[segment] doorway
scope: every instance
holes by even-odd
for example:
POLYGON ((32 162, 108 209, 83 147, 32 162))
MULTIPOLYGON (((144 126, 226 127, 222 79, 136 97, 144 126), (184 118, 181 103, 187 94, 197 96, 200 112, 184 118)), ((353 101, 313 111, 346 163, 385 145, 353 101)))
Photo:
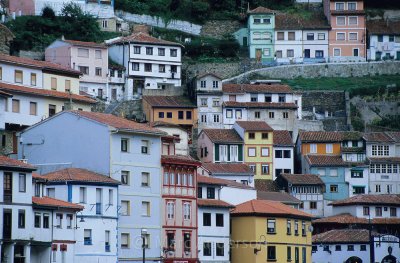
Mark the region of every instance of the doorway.
POLYGON ((3 212, 3 238, 6 239, 11 239, 12 227, 12 210, 4 209, 3 212))
POLYGON ((304 52, 304 57, 306 58, 310 58, 310 49, 305 49, 304 52))

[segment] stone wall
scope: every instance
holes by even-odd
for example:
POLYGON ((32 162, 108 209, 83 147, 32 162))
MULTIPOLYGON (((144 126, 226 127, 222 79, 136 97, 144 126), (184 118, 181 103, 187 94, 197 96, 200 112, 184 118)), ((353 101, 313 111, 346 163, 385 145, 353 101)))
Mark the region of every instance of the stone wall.
POLYGON ((19 52, 19 56, 22 57, 31 59, 40 60, 44 60, 45 54, 44 56, 44 52, 39 52, 23 50, 20 50, 19 52))
POLYGON ((214 73, 218 75, 224 79, 224 78, 228 78, 236 75, 243 71, 243 70, 240 63, 235 62, 221 63, 198 63, 192 64, 186 63, 184 62, 182 67, 184 69, 188 79, 190 79, 199 74, 201 74, 207 72, 214 73))
POLYGON ((361 114, 363 120, 369 125, 373 120, 377 119, 381 119, 381 116, 396 115, 400 115, 400 106, 399 101, 395 101, 379 100, 378 99, 371 101, 367 101, 363 98, 356 96, 351 99, 351 103, 358 109, 361 114))
POLYGON ((146 96, 146 95, 151 96, 181 96, 185 93, 185 89, 182 85, 182 87, 177 87, 173 86, 175 87, 169 87, 165 89, 144 89, 143 91, 143 95, 146 96))
POLYGON ((14 37, 13 33, 4 25, 2 24, 0 24, 0 53, 9 55, 10 53, 10 44, 14 37))
POLYGON ((218 39, 222 39, 225 35, 234 33, 235 32, 241 28, 241 25, 239 21, 231 20, 209 20, 202 26, 200 35, 203 36, 210 37, 218 39))

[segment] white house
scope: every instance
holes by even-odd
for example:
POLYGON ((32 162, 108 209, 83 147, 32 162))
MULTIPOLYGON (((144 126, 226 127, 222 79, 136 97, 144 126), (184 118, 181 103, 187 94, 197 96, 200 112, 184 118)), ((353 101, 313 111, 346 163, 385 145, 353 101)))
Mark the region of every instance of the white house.
MULTIPOLYGON (((180 126, 172 123, 157 121, 158 122, 154 122, 150 123, 150 126, 158 129, 165 132, 170 136, 171 136, 175 137, 175 141, 174 146, 176 156, 177 155, 182 155, 187 156, 189 153, 189 146, 188 142, 189 139, 187 130, 186 130, 180 126)), ((164 144, 163 146, 163 151, 164 149, 164 144)), ((167 152, 169 151, 164 151, 167 152)), ((163 153, 166 154, 168 153, 163 153)))
POLYGON ((394 59, 400 60, 400 22, 396 21, 371 20, 367 22, 367 29, 369 38, 368 59, 371 60, 394 59))
POLYGON ((242 163, 202 163, 200 174, 201 174, 231 181, 254 187, 254 173, 252 169, 246 164, 242 163))
MULTIPOLYGON (((120 182, 109 177, 83 169, 73 168, 68 168, 41 175, 46 181, 45 192, 48 197, 54 198, 78 204, 85 208, 77 215, 79 227, 76 229, 74 255, 73 262, 98 262, 98 260, 111 263, 117 261, 117 251, 118 235, 117 230, 118 222, 118 186, 120 182)), ((68 225, 63 225, 64 220, 68 220, 68 217, 64 219, 61 217, 58 222, 59 228, 68 227, 68 225)))
POLYGON ((222 79, 218 76, 212 73, 207 73, 196 76, 194 83, 195 85, 195 91, 197 99, 198 115, 199 126, 198 124, 199 133, 203 128, 223 128, 222 115, 222 79))
POLYGON ((274 180, 282 173, 289 173, 289 174, 294 172, 294 144, 289 132, 285 130, 274 130, 273 133, 273 179, 274 180))
POLYGON ((142 95, 143 89, 161 89, 180 88, 181 84, 181 66, 182 46, 181 44, 168 41, 153 37, 143 32, 138 32, 126 37, 121 37, 108 42, 109 55, 112 60, 125 67, 128 78, 127 86, 128 96, 142 95))
POLYGON ((110 91, 110 100, 113 101, 119 101, 129 99, 126 95, 125 97, 126 91, 125 86, 126 78, 125 69, 123 66, 116 64, 111 64, 110 62, 109 66, 108 77, 108 88, 110 91))
POLYGON ((225 180, 220 180, 215 178, 204 176, 198 176, 198 242, 199 258, 200 262, 217 262, 226 263, 230 262, 229 258, 230 250, 229 243, 230 245, 230 209, 235 206, 221 200, 220 191, 222 187, 226 185, 225 180))

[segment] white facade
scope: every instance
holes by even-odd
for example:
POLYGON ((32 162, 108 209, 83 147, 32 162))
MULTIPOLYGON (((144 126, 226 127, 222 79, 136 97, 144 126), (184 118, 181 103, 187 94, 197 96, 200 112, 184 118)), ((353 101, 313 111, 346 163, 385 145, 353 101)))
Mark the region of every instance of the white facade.
MULTIPOLYGON (((325 62, 329 56, 329 51, 328 42, 329 37, 328 30, 302 30, 303 38, 303 52, 304 58, 303 63, 311 62, 325 62), (308 58, 307 56, 308 51, 310 56, 308 58)), ((319 1, 315 0, 313 1, 319 1)))
POLYGON ((129 99, 126 95, 125 85, 126 79, 125 71, 121 69, 119 69, 109 68, 108 77, 108 88, 110 91, 110 100, 113 101, 120 101, 125 99, 129 99))
POLYGON ((224 186, 220 191, 220 199, 223 201, 228 202, 231 204, 236 205, 252 200, 257 199, 257 192, 255 188, 243 188, 231 186, 224 186))
POLYGON ((275 180, 278 174, 283 173, 294 173, 294 147, 274 146, 273 149, 273 180, 275 180))
POLYGON ((302 30, 285 30, 275 29, 275 50, 276 62, 284 64, 295 63, 299 63, 303 62, 302 30), (289 37, 290 34, 290 39, 289 37))
POLYGON ((381 35, 379 36, 374 34, 370 34, 372 35, 369 35, 370 45, 368 52, 368 59, 371 60, 380 60, 384 58, 385 57, 388 59, 400 59, 400 36, 388 35, 381 35))
POLYGON ((400 218, 400 207, 398 206, 387 204, 389 205, 375 204, 371 204, 367 205, 358 205, 336 206, 332 206, 333 215, 341 214, 344 213, 348 213, 356 217, 361 218, 369 219, 382 218, 400 218))
POLYGON ((178 142, 174 143, 175 147, 175 155, 182 155, 187 156, 189 152, 188 142, 188 138, 189 139, 187 130, 183 129, 178 126, 174 127, 170 126, 156 126, 156 128, 165 132, 169 135, 172 136, 177 137, 181 140, 178 142))

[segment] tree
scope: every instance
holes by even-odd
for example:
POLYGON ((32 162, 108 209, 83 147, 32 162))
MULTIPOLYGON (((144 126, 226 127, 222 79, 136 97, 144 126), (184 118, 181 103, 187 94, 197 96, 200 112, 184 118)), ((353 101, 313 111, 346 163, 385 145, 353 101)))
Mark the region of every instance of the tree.
POLYGON ((54 20, 56 16, 54 11, 51 7, 47 6, 42 9, 42 17, 45 18, 49 19, 54 20))

